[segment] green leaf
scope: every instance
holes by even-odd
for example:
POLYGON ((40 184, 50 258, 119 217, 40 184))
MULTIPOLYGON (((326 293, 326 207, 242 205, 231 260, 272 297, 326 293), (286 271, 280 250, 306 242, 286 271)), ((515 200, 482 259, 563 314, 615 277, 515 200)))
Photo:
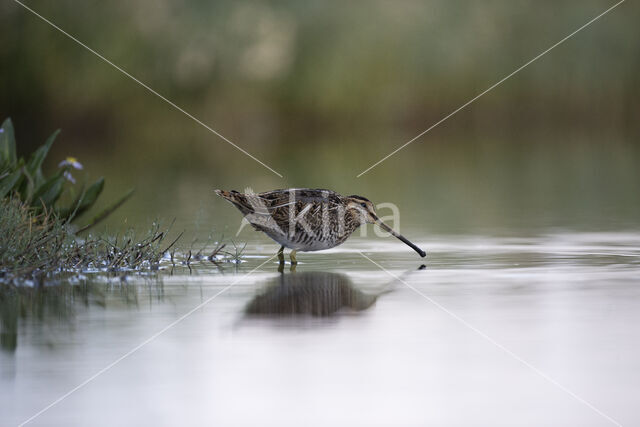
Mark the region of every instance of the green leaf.
POLYGON ((65 180, 61 170, 37 189, 31 204, 34 207, 38 208, 43 205, 49 209, 51 208, 61 195, 64 185, 65 180))
POLYGON ((81 189, 73 201, 68 207, 56 210, 58 217, 62 220, 66 221, 70 221, 77 216, 77 210, 85 194, 85 186, 83 183, 81 189))
POLYGON ((78 230, 77 233, 83 232, 90 228, 94 226, 107 217, 117 209, 129 199, 134 193, 134 189, 131 189, 120 198, 103 210, 92 219, 89 223, 78 230))
MULTIPOLYGON (((34 194, 36 187, 33 177, 31 175, 25 167, 21 167, 20 169, 22 172, 24 178, 25 178, 20 186, 15 189, 20 193, 21 200, 27 204, 29 204, 34 194)), ((21 162, 23 161, 21 158, 21 162)))
POLYGON ((11 167, 15 167, 17 161, 15 139, 13 125, 11 119, 7 118, 2 125, 0 133, 0 165, 7 165, 11 167))
POLYGON ((46 157, 50 149, 52 144, 61 130, 56 130, 47 140, 44 145, 38 148, 32 155, 27 164, 27 169, 33 178, 35 182, 36 187, 42 185, 44 178, 42 174, 41 168, 42 164, 46 157))
POLYGON ((89 209, 94 204, 104 187, 104 178, 101 177, 85 191, 83 190, 69 207, 59 211, 59 216, 64 219, 73 220, 89 209))
POLYGON ((11 191, 15 190, 18 185, 20 184, 22 176, 22 169, 18 169, 11 173, 0 180, 0 199, 1 199, 8 195, 11 191))
POLYGON ((89 187, 82 198, 77 210, 77 216, 89 209, 95 202, 98 197, 101 193, 104 187, 104 179, 105 178, 101 177, 94 183, 89 187))

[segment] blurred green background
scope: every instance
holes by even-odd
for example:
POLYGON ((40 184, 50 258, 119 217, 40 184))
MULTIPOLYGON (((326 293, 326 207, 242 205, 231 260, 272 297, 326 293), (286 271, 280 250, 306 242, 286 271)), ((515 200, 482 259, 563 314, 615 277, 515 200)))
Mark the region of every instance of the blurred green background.
POLYGON ((103 174, 107 181, 105 202, 134 186, 137 195, 110 219, 109 227, 148 224, 154 219, 177 219, 178 227, 197 232, 235 233, 240 214, 213 195, 213 188, 262 191, 293 186, 330 188, 345 194, 361 194, 376 202, 393 202, 401 208, 402 230, 419 228, 425 233, 490 233, 527 234, 551 229, 616 230, 640 228, 640 4, 628 1, 361 178, 357 174, 615 3, 608 1, 368 1, 348 2, 286 1, 48 1, 25 1, 25 3, 285 176, 279 178, 12 1, 0 3, 0 117, 13 117, 20 152, 25 153, 40 145, 55 128, 63 131, 54 147, 50 167, 69 154, 79 158, 93 178, 103 174))

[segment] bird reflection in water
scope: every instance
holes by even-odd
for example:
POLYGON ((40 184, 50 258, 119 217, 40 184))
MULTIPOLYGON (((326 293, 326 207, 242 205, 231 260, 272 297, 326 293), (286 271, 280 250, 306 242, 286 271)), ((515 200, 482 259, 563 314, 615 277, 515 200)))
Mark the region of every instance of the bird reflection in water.
POLYGON ((358 312, 368 309, 375 303, 379 295, 389 290, 373 294, 363 292, 354 287, 352 282, 347 275, 328 272, 299 272, 290 274, 282 274, 270 284, 247 305, 245 313, 251 316, 284 316, 307 315, 322 317, 333 315, 342 310, 358 312))

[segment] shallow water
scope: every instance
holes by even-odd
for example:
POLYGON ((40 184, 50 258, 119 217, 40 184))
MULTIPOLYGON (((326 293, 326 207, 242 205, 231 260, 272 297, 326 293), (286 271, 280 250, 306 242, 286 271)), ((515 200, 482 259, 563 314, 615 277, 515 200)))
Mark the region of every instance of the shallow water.
POLYGON ((277 273, 277 264, 268 258, 278 247, 261 243, 250 245, 245 263, 220 268, 204 263, 147 278, 88 276, 90 292, 49 296, 41 301, 39 316, 20 317, 11 328, 10 316, 3 314, 3 349, 0 353, 0 411, 3 425, 20 424, 97 373, 101 374, 31 421, 35 425, 138 425, 142 424, 273 425, 588 425, 638 424, 640 396, 640 233, 555 233, 526 238, 446 236, 415 239, 430 255, 423 261, 395 239, 352 239, 339 248, 314 254, 300 254, 296 272, 277 273))

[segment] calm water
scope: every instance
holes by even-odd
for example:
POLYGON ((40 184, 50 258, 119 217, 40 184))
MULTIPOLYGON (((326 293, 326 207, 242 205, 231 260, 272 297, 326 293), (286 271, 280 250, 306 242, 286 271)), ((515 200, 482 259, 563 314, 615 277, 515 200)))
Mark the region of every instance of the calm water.
POLYGON ((614 425, 607 416, 626 426, 640 423, 640 233, 623 233, 553 233, 525 239, 465 236, 414 239, 430 253, 425 264, 399 242, 388 239, 353 239, 338 249, 314 254, 300 254, 297 271, 279 274, 273 261, 253 271, 278 249, 275 245, 251 244, 245 263, 235 266, 196 265, 191 273, 184 267, 146 278, 88 277, 87 292, 62 291, 49 293, 46 298, 21 297, 38 308, 18 320, 4 312, 0 384, 1 424, 14 425, 22 422, 171 324, 170 328, 32 421, 33 425, 342 425, 614 425), (175 324, 178 319, 204 303, 202 307, 175 324), (361 250, 388 273, 359 254, 361 250))

